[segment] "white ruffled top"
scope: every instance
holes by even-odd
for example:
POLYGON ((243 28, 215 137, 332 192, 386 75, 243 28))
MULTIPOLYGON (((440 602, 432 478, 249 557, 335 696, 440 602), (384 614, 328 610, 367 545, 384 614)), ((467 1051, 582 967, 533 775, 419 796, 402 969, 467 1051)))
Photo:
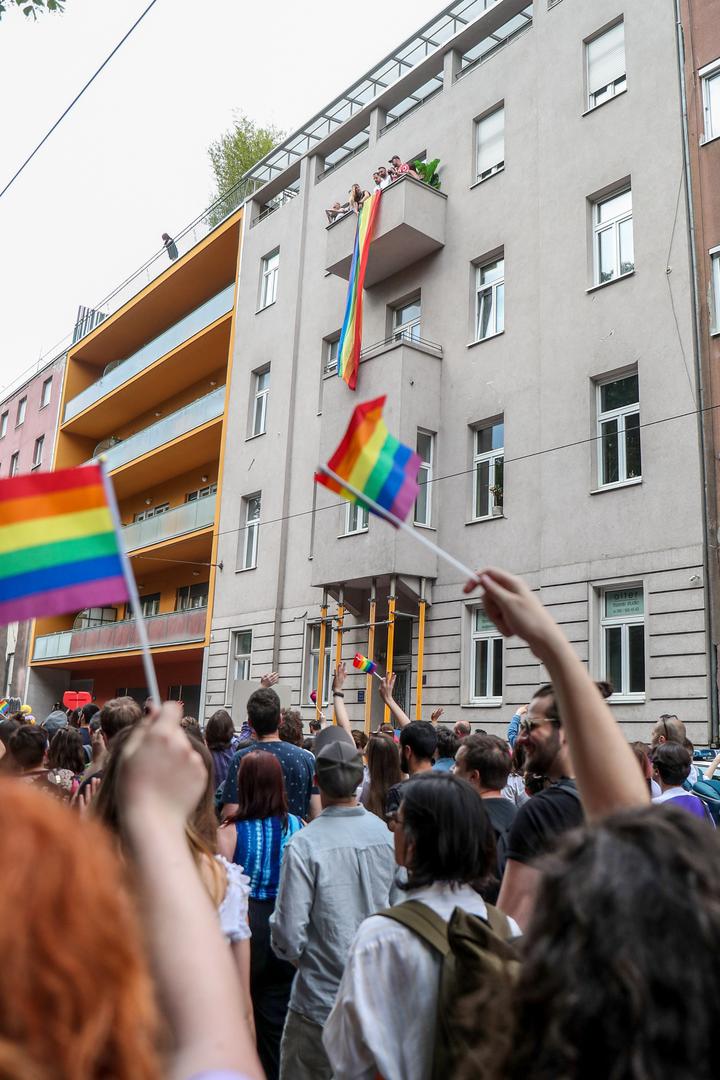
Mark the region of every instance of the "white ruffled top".
POLYGON ((230 862, 221 855, 214 856, 225 869, 227 880, 227 885, 225 895, 218 909, 218 913, 221 929, 226 939, 231 943, 251 938, 251 932, 248 920, 248 904, 250 893, 250 878, 244 874, 241 866, 230 862))

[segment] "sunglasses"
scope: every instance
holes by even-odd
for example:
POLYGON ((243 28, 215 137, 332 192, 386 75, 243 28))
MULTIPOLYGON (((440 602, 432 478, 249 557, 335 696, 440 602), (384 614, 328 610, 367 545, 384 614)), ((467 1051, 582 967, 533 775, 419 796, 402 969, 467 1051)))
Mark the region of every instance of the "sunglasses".
POLYGON ((536 728, 548 723, 557 724, 559 723, 555 718, 540 718, 533 720, 524 717, 520 722, 519 731, 524 734, 529 734, 536 728))

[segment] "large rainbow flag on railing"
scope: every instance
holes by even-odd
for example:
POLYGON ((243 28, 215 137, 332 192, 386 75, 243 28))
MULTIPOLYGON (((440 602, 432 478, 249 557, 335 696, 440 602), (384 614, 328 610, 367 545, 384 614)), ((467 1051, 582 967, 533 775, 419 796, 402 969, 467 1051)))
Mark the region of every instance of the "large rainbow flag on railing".
POLYGON ((320 467, 315 476, 316 480, 350 501, 362 505, 394 524, 404 521, 418 494, 417 476, 421 460, 418 454, 389 433, 381 413, 387 398, 383 397, 358 405, 354 410, 348 427, 338 447, 330 459, 326 468, 320 467))
POLYGON ((362 342, 362 315, 364 282, 370 246, 377 214, 380 203, 381 191, 377 190, 361 207, 358 217, 354 249, 352 259, 344 319, 338 347, 338 374, 347 384, 350 389, 355 390, 362 342))
POLYGON ((0 625, 33 617, 61 614, 129 599, 123 569, 119 543, 100 465, 89 465, 48 473, 38 473, 0 480, 0 625))

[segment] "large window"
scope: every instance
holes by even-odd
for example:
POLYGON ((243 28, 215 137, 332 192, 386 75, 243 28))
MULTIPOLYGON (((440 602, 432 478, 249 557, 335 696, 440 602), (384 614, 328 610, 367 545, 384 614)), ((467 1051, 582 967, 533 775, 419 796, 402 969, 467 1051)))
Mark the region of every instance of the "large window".
POLYGON ((473 518, 478 519, 502 515, 504 491, 504 421, 500 420, 490 424, 475 428, 473 432, 473 518))
POLYGON ((504 146, 504 105, 487 115, 476 122, 476 181, 483 180, 504 168, 505 151, 504 146))
POLYGON ((42 463, 44 440, 44 436, 40 435, 35 441, 34 447, 32 468, 34 469, 40 467, 42 463))
POLYGON ((257 436, 266 432, 267 410, 270 385, 270 368, 268 367, 263 370, 255 373, 253 377, 254 383, 254 388, 252 430, 252 435, 257 436))
POLYGON ((275 302, 277 295, 279 263, 279 248, 262 259, 261 287, 260 298, 260 308, 264 308, 275 302))
POLYGON ((169 501, 155 506, 151 506, 135 514, 133 519, 136 523, 154 518, 168 512, 170 508, 169 501))
POLYGON ((240 541, 240 569, 251 569, 257 566, 258 545, 261 504, 261 497, 259 492, 243 499, 244 521, 244 527, 241 532, 240 541))
POLYGON ((191 492, 186 493, 185 498, 186 503, 197 501, 200 499, 212 496, 217 493, 217 482, 213 483, 191 492))
POLYGON ((421 305, 420 296, 415 299, 393 308, 392 313, 393 339, 397 341, 407 339, 415 341, 421 338, 421 305))
POLYGON ((110 623, 114 623, 117 619, 117 609, 113 607, 95 607, 93 608, 85 609, 76 615, 73 624, 73 630, 80 630, 104 625, 110 623))
POLYGON ((626 78, 624 23, 620 22, 586 43, 588 109, 592 109, 625 90, 627 85, 626 78))
POLYGON ((471 622, 469 677, 469 699, 472 704, 501 704, 503 692, 503 640, 497 629, 481 608, 475 608, 470 611, 471 622))
POLYGON ((601 284, 633 272, 635 266, 634 261, 632 206, 632 191, 628 189, 594 203, 593 208, 594 278, 594 284, 601 284))
MULTIPOLYGON (((710 251, 711 269, 711 291, 712 295, 711 308, 711 330, 716 333, 720 332, 720 248, 710 251)), ((0 426, 0 438, 2 434, 2 430, 0 426)))
POLYGON ((27 397, 23 397, 18 402, 16 418, 16 426, 19 426, 23 424, 25 420, 27 407, 27 397))
POLYGON ((19 451, 14 452, 10 458, 9 473, 9 477, 13 477, 18 474, 19 462, 19 451))
POLYGON ((51 399, 52 381, 52 375, 43 381, 41 393, 40 408, 44 408, 49 404, 51 399))
POLYGON ((636 373, 622 378, 600 383, 597 388, 599 475, 599 486, 619 484, 642 476, 638 377, 636 373))
POLYGON ((338 364, 339 334, 332 337, 333 338, 324 339, 323 368, 325 374, 337 374, 338 364))
POLYGON ((433 433, 418 428, 417 435, 416 448, 421 461, 417 477, 419 488, 418 496, 415 503, 414 520, 415 524, 427 526, 431 526, 432 510, 432 487, 435 437, 433 433))
MULTIPOLYGON (((311 692, 317 689, 320 646, 320 624, 314 624, 307 627, 307 651, 305 700, 306 704, 312 704, 311 692)), ((330 698, 331 641, 331 631, 329 623, 326 628, 324 655, 322 706, 328 706, 330 698)))
POLYGON ((200 582, 178 588, 176 592, 176 598, 175 611, 181 611, 207 607, 209 591, 209 582, 200 582))
POLYGON ((252 655, 252 630, 239 630, 232 633, 232 676, 234 680, 246 681, 250 679, 252 655))
MULTIPOLYGON (((158 615, 160 611, 161 594, 159 592, 140 597, 141 608, 143 617, 148 618, 158 615)), ((133 617, 129 603, 126 607, 126 617, 128 619, 133 617)))
POLYGON ((344 534, 348 535, 367 531, 368 527, 369 516, 368 509, 355 503, 347 502, 345 509, 345 525, 344 534))
POLYGON ((493 336, 504 331, 504 257, 476 267, 476 340, 482 340, 493 336))
POLYGON ((645 640, 643 587, 628 587, 603 589, 601 596, 602 612, 601 621, 602 643, 602 678, 610 682, 614 689, 613 698, 640 699, 645 695, 645 640))
POLYGON ((704 142, 720 136, 720 58, 703 69, 700 73, 703 95, 704 121, 704 142))

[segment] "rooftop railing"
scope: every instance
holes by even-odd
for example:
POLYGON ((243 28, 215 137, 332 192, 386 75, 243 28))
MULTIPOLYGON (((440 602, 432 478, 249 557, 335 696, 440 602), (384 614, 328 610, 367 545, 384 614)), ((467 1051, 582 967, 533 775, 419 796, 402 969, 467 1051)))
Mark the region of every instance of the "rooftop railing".
MULTIPOLYGON (((35 639, 33 657, 34 661, 77 657, 87 655, 136 650, 140 648, 136 620, 127 619, 78 630, 68 630, 40 636, 35 639)), ((150 645, 156 647, 189 643, 204 640, 207 615, 207 608, 203 607, 151 616, 144 619, 150 645)))

